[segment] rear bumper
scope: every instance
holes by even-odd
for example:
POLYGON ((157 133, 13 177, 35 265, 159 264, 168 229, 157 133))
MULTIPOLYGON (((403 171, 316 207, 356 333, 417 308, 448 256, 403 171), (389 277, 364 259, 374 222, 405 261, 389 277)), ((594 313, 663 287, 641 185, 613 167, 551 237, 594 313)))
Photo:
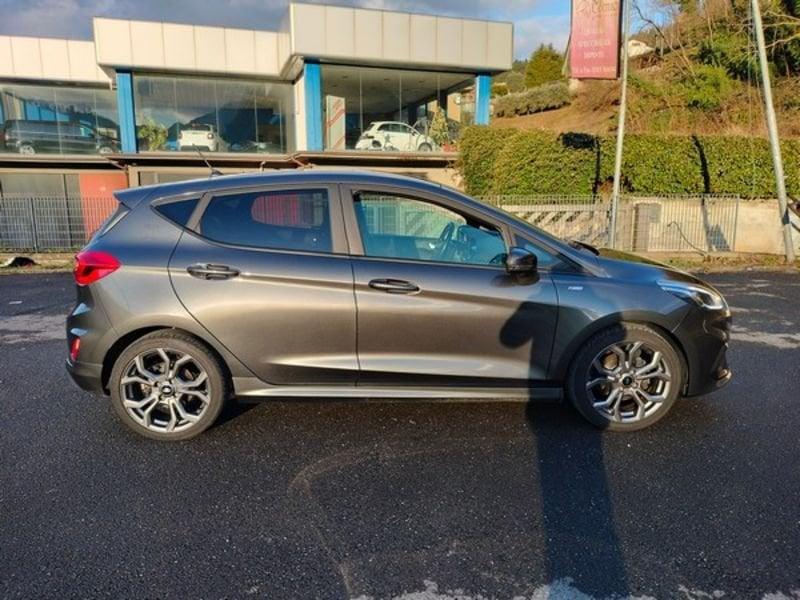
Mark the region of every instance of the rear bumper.
POLYGON ((71 378, 76 385, 83 390, 98 394, 104 394, 102 383, 102 365, 78 361, 74 363, 68 360, 66 362, 66 369, 71 378))

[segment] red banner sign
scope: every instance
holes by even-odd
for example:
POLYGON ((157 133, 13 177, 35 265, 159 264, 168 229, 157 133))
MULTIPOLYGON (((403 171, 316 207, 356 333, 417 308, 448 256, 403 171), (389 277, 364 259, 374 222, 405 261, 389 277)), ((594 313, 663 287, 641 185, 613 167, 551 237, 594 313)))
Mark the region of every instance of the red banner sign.
POLYGON ((619 58, 621 15, 621 0, 572 0, 570 47, 570 76, 579 79, 615 79, 619 77, 619 58))

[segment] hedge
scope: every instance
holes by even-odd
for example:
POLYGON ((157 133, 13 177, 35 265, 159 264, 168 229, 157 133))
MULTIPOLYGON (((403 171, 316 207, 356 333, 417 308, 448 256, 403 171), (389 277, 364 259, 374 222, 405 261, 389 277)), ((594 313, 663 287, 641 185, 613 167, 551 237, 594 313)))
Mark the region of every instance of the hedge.
POLYGON ((500 117, 510 117, 529 114, 559 108, 570 103, 570 96, 567 85, 564 81, 545 84, 516 93, 511 93, 494 99, 494 115, 500 117))
MULTIPOLYGON (((591 194, 610 184, 613 174, 615 140, 613 136, 596 137, 586 134, 559 134, 543 131, 532 131, 474 126, 465 130, 459 143, 459 168, 468 192, 474 195, 511 194, 591 194)), ((630 135, 625 138, 622 172, 622 185, 625 192, 662 195, 669 194, 722 193, 750 197, 775 197, 775 186, 768 141, 760 138, 724 136, 682 136, 630 135)), ((783 140, 782 147, 787 188, 790 195, 800 196, 800 139, 783 140)))

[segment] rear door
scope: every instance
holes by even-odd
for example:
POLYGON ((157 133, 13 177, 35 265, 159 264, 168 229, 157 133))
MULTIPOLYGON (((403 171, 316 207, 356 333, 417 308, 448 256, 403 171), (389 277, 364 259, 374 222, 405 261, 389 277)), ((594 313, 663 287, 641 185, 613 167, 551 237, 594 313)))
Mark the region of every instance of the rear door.
POLYGON ((337 187, 316 184, 312 186, 265 187, 216 192, 204 197, 176 248, 170 263, 170 272, 177 295, 194 317, 263 381, 273 384, 354 384, 357 375, 355 307, 351 264, 347 252, 337 187))
POLYGON ((557 301, 555 289, 546 266, 536 276, 516 277, 505 272, 504 259, 512 238, 509 230, 485 216, 439 195, 394 188, 372 186, 342 190, 347 230, 352 251, 358 318, 358 351, 361 373, 359 384, 414 385, 476 385, 484 387, 524 386, 545 379, 556 325, 557 301))

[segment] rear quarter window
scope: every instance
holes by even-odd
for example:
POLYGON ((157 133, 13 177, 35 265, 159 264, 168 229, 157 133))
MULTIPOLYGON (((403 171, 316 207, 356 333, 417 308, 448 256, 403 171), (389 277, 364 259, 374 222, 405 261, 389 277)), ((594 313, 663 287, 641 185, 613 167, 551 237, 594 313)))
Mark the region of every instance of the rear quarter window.
POLYGON ((189 199, 163 203, 155 206, 154 209, 171 221, 183 227, 186 226, 199 201, 198 197, 189 199))

